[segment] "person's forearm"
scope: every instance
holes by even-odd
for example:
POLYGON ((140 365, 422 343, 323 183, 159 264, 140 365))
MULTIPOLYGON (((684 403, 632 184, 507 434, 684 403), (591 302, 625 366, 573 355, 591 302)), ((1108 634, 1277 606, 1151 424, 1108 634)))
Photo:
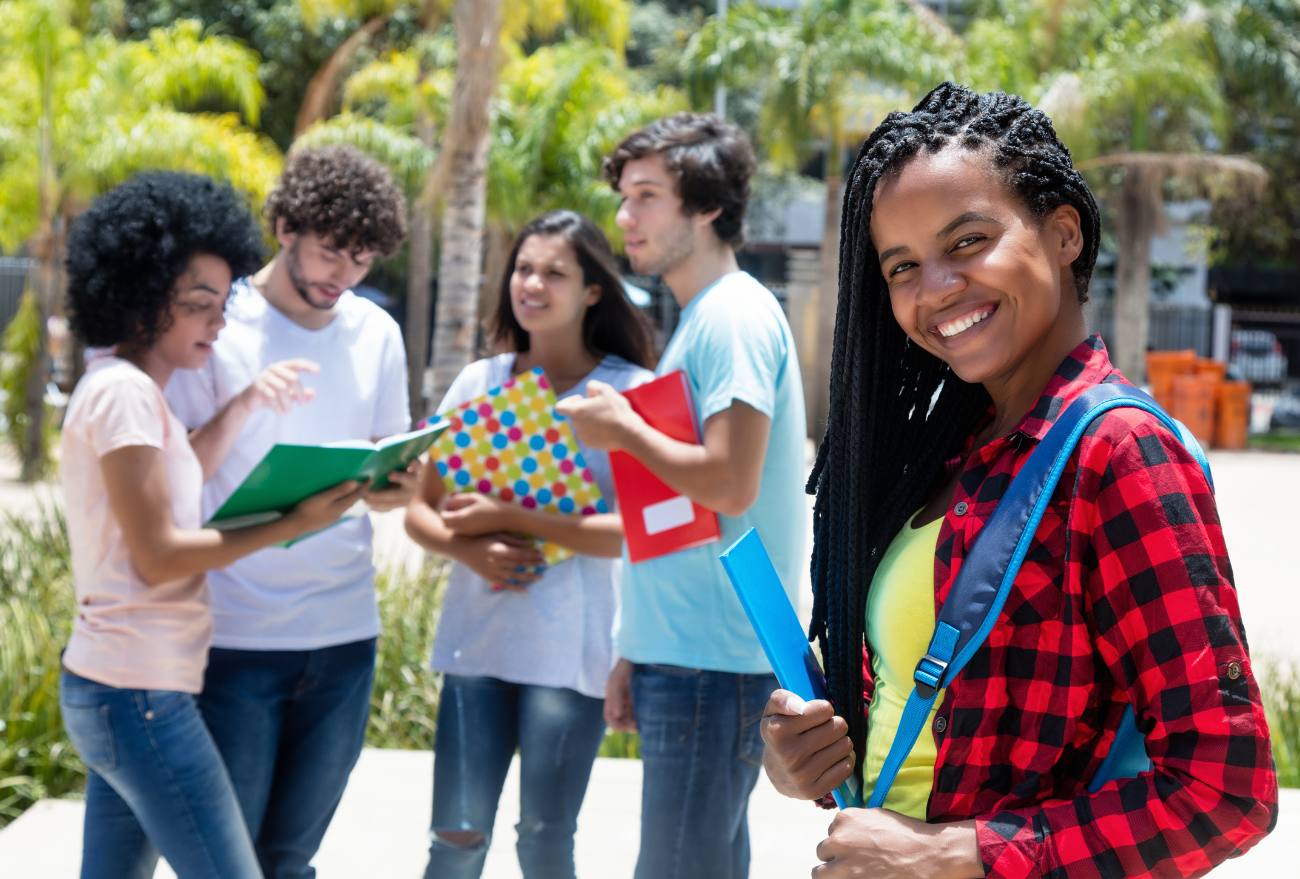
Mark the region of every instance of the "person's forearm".
POLYGON ((584 555, 603 558, 615 558, 622 555, 623 530, 621 517, 617 514, 570 515, 532 510, 521 507, 513 507, 508 530, 520 532, 558 544, 584 555))
POLYGON ((984 866, 981 858, 976 825, 974 819, 938 825, 937 840, 936 876, 940 879, 981 879, 984 875, 984 866))
POLYGON ((466 564, 468 560, 461 554, 467 540, 448 528, 437 511, 426 502, 418 498, 407 506, 405 517, 405 528, 408 536, 428 552, 466 564))
POLYGON ((244 395, 240 394, 234 397, 216 412, 212 419, 189 434, 189 441, 202 466, 204 482, 209 481, 214 476, 230 450, 251 413, 244 395))
POLYGON ((740 484, 732 462, 711 456, 705 445, 678 442, 638 419, 623 428, 621 441, 622 449, 636 458, 672 489, 711 510, 732 517, 741 516, 753 503, 755 498, 740 484))
POLYGON ((210 570, 223 568, 253 552, 301 536, 305 531, 292 517, 285 517, 273 522, 224 532, 209 528, 194 530, 170 529, 159 535, 157 542, 140 552, 132 553, 132 561, 146 583, 152 586, 192 576, 210 570))

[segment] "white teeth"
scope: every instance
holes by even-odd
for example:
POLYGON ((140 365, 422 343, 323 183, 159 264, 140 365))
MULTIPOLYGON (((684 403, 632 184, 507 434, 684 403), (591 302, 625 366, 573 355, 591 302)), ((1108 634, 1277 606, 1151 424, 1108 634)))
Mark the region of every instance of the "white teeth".
POLYGON ((953 321, 938 328, 941 335, 945 337, 952 337, 964 331, 990 315, 991 311, 986 312, 978 312, 964 318, 953 321))

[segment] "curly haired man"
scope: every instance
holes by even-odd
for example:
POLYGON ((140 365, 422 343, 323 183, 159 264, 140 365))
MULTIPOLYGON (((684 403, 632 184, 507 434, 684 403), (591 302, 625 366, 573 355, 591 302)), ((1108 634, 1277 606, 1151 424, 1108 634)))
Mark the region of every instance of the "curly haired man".
MULTIPOLYGON (((203 490, 204 517, 215 511, 275 443, 321 444, 347 440, 374 440, 409 429, 405 354, 399 326, 380 308, 352 293, 378 256, 395 253, 405 236, 405 200, 383 166, 351 147, 331 147, 294 153, 265 209, 281 248, 268 265, 233 284, 222 330, 204 369, 176 371, 165 392, 196 446, 229 447, 229 454, 203 490), (243 390, 258 381, 274 404, 248 416, 241 429, 229 430, 243 390), (281 368, 262 373, 273 362, 281 368)), ((289 546, 264 549, 209 575, 215 632, 199 706, 226 763, 266 879, 294 879, 316 875, 310 866, 364 742, 379 625, 373 586, 372 531, 368 516, 349 520, 289 546)), ((416 486, 418 464, 389 476, 395 486, 365 496, 371 510, 405 508, 416 486)))

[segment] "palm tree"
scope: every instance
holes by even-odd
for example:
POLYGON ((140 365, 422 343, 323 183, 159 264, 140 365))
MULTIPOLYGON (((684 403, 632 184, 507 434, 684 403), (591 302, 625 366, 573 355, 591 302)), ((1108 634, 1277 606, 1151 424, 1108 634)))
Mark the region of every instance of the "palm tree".
POLYGON ((819 436, 828 409, 829 359, 838 291, 839 236, 844 152, 867 134, 889 110, 908 104, 911 96, 952 76, 964 51, 960 41, 932 12, 920 5, 891 0, 814 0, 801 9, 790 10, 749 3, 730 8, 724 23, 714 17, 690 40, 682 62, 692 100, 697 107, 710 105, 717 85, 758 92, 761 104, 759 133, 767 160, 776 171, 794 170, 819 149, 823 152, 826 188, 820 281, 813 311, 817 316, 816 368, 805 377, 809 436, 819 436))
MULTIPOLYGON (((411 51, 394 53, 351 76, 343 87, 345 107, 355 109, 378 103, 386 124, 412 135, 433 151, 437 133, 443 135, 436 162, 425 178, 412 207, 407 303, 409 390, 414 417, 424 414, 423 371, 429 361, 428 340, 418 328, 427 326, 433 245, 434 212, 439 201, 445 203, 439 250, 439 313, 434 344, 434 399, 438 399, 474 353, 477 334, 485 217, 487 210, 488 151, 497 74, 506 59, 522 57, 521 41, 546 39, 560 29, 596 35, 620 53, 627 33, 628 11, 626 0, 529 0, 501 5, 499 0, 456 3, 452 10, 455 40, 437 32, 448 5, 447 0, 434 0, 419 5, 425 36, 411 51)), ((319 72, 300 114, 300 131, 330 103, 345 61, 332 58, 319 72)), ((304 11, 338 10, 372 23, 399 5, 393 0, 298 0, 304 11)), ((363 39, 346 50, 341 45, 336 54, 345 59, 363 39)))
POLYGON ((442 148, 446 169, 445 203, 439 252, 437 309, 433 343, 433 399, 440 399, 463 368, 471 361, 476 347, 478 299, 487 190, 486 177, 490 131, 490 102, 496 87, 500 28, 500 0, 458 0, 453 13, 457 39, 457 75, 442 148))
POLYGON ((1150 238, 1164 225, 1163 186, 1171 177, 1213 196, 1235 182, 1239 193, 1257 192, 1263 183, 1263 169, 1247 158, 1219 156, 1205 150, 1205 144, 1220 141, 1226 122, 1226 102, 1205 13, 1187 14, 1181 6, 1166 2, 1078 4, 1063 0, 1013 0, 970 27, 971 67, 980 85, 1019 92, 1049 114, 1080 169, 1119 168, 1124 174, 1118 201, 1119 249, 1116 272, 1114 333, 1107 343, 1118 368, 1134 383, 1144 381, 1151 277, 1150 238))
MULTIPOLYGON (((243 126, 257 123, 264 96, 256 75, 257 56, 232 41, 202 34, 199 23, 185 20, 151 32, 147 40, 129 43, 83 33, 73 26, 70 5, 57 0, 12 0, 0 5, 0 161, 0 246, 9 251, 24 245, 41 263, 37 283, 43 359, 45 319, 58 303, 63 242, 70 220, 97 194, 144 168, 188 169, 227 179, 258 204, 274 184, 282 159, 272 143, 243 126), (232 113, 185 112, 193 107, 231 107, 232 113)), ((22 469, 26 479, 42 471, 45 370, 30 369, 26 396, 29 437, 22 469)))
POLYGON ((1077 167, 1083 171, 1106 167, 1120 167, 1124 173, 1119 210, 1119 250, 1116 268, 1114 331, 1111 348, 1120 371, 1138 385, 1145 381, 1145 356, 1149 327, 1149 299, 1152 276, 1150 252, 1152 236, 1162 231, 1164 223, 1163 190, 1166 180, 1177 177, 1213 197, 1230 189, 1239 197, 1244 194, 1257 198, 1268 178, 1264 169, 1247 157, 1195 153, 1187 154, 1146 152, 1113 154, 1080 162, 1077 167))

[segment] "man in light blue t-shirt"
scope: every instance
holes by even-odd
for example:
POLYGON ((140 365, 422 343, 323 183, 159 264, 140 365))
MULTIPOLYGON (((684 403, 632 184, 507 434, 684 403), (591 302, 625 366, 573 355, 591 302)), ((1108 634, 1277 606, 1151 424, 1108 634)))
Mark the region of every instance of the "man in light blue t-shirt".
POLYGON ((740 244, 754 162, 747 136, 713 116, 681 114, 659 120, 625 139, 605 162, 605 176, 624 199, 617 217, 634 271, 660 275, 682 308, 680 322, 656 370, 659 376, 680 369, 688 375, 704 437, 702 446, 678 442, 649 427, 611 387, 591 381, 587 399, 571 398, 559 405, 586 446, 630 452, 675 490, 719 514, 722 541, 634 564, 624 555, 621 616, 614 636, 620 660, 607 686, 605 716, 611 728, 640 731, 644 770, 641 845, 635 879, 742 878, 748 876, 749 854, 746 809, 764 756, 758 721, 777 682, 717 556, 751 527, 757 528, 793 601, 803 554, 805 409, 794 342, 784 314, 771 292, 738 268, 734 251, 740 244))

